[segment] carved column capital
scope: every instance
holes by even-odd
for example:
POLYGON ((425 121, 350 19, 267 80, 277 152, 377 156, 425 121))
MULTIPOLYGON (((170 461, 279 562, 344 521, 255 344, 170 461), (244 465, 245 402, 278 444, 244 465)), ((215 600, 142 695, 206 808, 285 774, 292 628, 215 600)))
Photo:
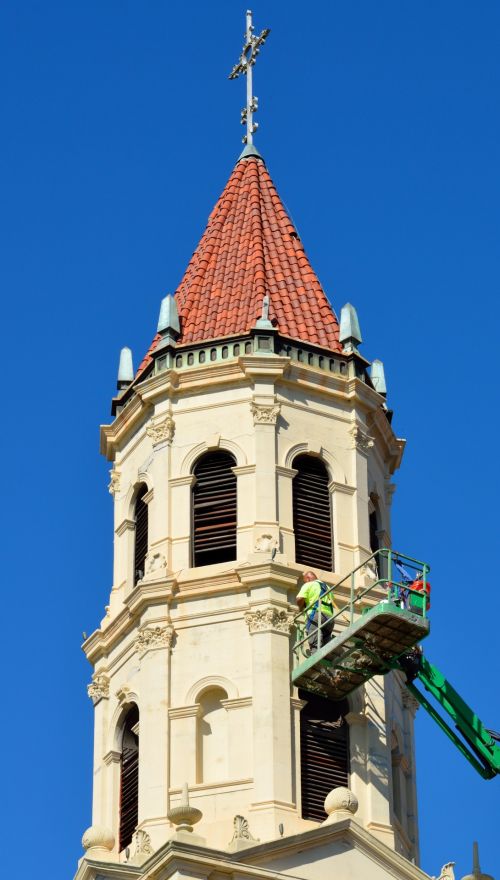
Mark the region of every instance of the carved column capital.
POLYGON ((401 693, 402 701, 404 708, 410 711, 413 717, 415 716, 416 712, 420 705, 417 699, 406 688, 402 688, 401 693))
POLYGON ((272 607, 268 607, 245 612, 245 621, 249 628, 250 634, 261 632, 275 632, 290 635, 294 626, 294 615, 282 609, 272 607))
POLYGON ((104 672, 96 672, 92 677, 92 681, 87 687, 88 696, 92 699, 93 704, 96 705, 100 700, 109 698, 109 678, 104 672))
POLYGON ((270 424, 275 425, 280 411, 280 404, 259 404, 253 401, 250 403, 252 415, 253 415, 254 424, 270 424))
POLYGON ((153 420, 146 430, 146 434, 151 437, 153 446, 159 445, 161 443, 166 442, 170 444, 172 442, 175 431, 175 422, 171 415, 165 415, 153 420))
POLYGON ((172 624, 168 624, 164 626, 157 626, 147 627, 140 629, 136 641, 136 649, 139 655, 143 656, 147 651, 156 649, 171 648, 174 635, 174 630, 172 624))
POLYGON ((119 492, 120 488, 121 473, 119 469, 115 466, 109 470, 110 476, 110 482, 108 485, 108 489, 110 493, 113 497, 119 492))
POLYGON ((360 451, 367 452, 374 446, 374 439, 358 425, 353 425, 349 432, 349 433, 353 439, 353 447, 360 451))

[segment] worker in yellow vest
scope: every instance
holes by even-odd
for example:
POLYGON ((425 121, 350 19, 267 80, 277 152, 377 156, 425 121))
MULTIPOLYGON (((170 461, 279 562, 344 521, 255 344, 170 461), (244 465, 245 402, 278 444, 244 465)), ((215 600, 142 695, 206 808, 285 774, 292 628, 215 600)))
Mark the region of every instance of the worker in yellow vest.
POLYGON ((319 580, 313 571, 306 571, 303 576, 304 583, 297 596, 297 604, 300 611, 304 611, 306 620, 305 629, 308 640, 305 644, 313 653, 318 647, 318 627, 321 626, 321 647, 332 639, 334 623, 332 619, 334 613, 332 593, 328 592, 330 588, 324 582, 319 580))

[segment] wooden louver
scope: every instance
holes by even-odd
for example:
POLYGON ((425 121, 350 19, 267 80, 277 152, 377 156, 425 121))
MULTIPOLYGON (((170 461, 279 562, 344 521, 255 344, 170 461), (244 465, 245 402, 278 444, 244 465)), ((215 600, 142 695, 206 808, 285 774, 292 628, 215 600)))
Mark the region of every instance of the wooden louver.
POLYGON ((328 571, 333 571, 333 552, 330 495, 328 487, 329 479, 327 470, 320 459, 304 454, 296 457, 292 465, 298 471, 293 480, 293 516, 295 539, 295 557, 297 563, 319 568, 328 571))
POLYGON ((134 584, 141 580, 144 574, 146 556, 148 549, 148 505, 143 501, 143 497, 148 491, 147 486, 143 485, 139 490, 136 501, 135 508, 135 543, 134 566, 134 584))
POLYGON ((193 566, 224 562, 236 559, 237 501, 236 477, 232 470, 236 462, 231 454, 221 451, 207 453, 197 463, 194 469, 196 481, 193 491, 193 566))
POLYGON ((138 823, 138 793, 139 771, 139 744, 138 737, 133 730, 139 719, 138 709, 135 705, 130 710, 126 718, 123 736, 120 783, 120 814, 119 837, 119 847, 121 851, 130 844, 138 823))
POLYGON ((301 710, 301 783, 302 817, 306 819, 321 821, 325 820, 324 800, 331 790, 340 786, 348 786, 349 778, 349 747, 348 726, 344 716, 349 711, 347 701, 333 702, 300 690, 299 698, 307 700, 307 705, 301 710))

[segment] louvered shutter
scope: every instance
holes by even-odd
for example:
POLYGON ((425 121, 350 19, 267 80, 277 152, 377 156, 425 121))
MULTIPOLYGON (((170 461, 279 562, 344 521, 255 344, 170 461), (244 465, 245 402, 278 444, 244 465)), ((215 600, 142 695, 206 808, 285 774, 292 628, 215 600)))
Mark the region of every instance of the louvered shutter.
POLYGON ((121 851, 130 844, 138 823, 138 793, 139 771, 139 745, 138 738, 131 729, 137 724, 139 717, 137 707, 133 707, 128 714, 126 719, 123 737, 120 783, 120 812, 119 847, 121 851))
POLYGON ((293 461, 293 467, 298 471, 293 480, 293 516, 295 539, 295 558, 297 563, 319 568, 326 571, 333 571, 333 551, 330 494, 328 487, 329 479, 327 470, 321 460, 309 455, 300 455, 293 461))
POLYGON ((134 566, 134 582, 135 584, 144 577, 145 562, 148 549, 148 506, 142 499, 148 490, 145 484, 140 489, 136 500, 135 509, 135 543, 134 566))
POLYGON ((348 787, 349 777, 349 745, 348 726, 344 717, 348 710, 347 701, 334 702, 303 692, 299 692, 300 698, 308 701, 306 706, 301 710, 301 782, 302 818, 320 821, 325 819, 324 801, 328 793, 333 789, 340 786, 348 787))
POLYGON ((232 470, 236 463, 233 457, 228 453, 217 451, 205 455, 199 460, 194 469, 196 480, 193 492, 193 561, 195 566, 231 561, 236 559, 237 510, 237 496, 236 477, 232 470))

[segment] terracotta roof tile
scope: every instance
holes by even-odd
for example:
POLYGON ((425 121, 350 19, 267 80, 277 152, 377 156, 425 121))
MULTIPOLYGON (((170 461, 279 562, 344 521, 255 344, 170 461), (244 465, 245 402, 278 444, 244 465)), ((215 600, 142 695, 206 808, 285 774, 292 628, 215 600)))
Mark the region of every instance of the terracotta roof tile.
MULTIPOLYGON (((264 294, 270 295, 270 316, 281 335, 320 345, 335 351, 341 350, 337 319, 311 266, 295 229, 280 199, 263 161, 254 156, 238 161, 223 192, 210 215, 207 226, 175 294, 180 315, 181 331, 179 343, 186 344, 248 332, 260 317, 264 294)), ((139 368, 140 373, 148 363, 160 337, 157 335, 139 368)))

